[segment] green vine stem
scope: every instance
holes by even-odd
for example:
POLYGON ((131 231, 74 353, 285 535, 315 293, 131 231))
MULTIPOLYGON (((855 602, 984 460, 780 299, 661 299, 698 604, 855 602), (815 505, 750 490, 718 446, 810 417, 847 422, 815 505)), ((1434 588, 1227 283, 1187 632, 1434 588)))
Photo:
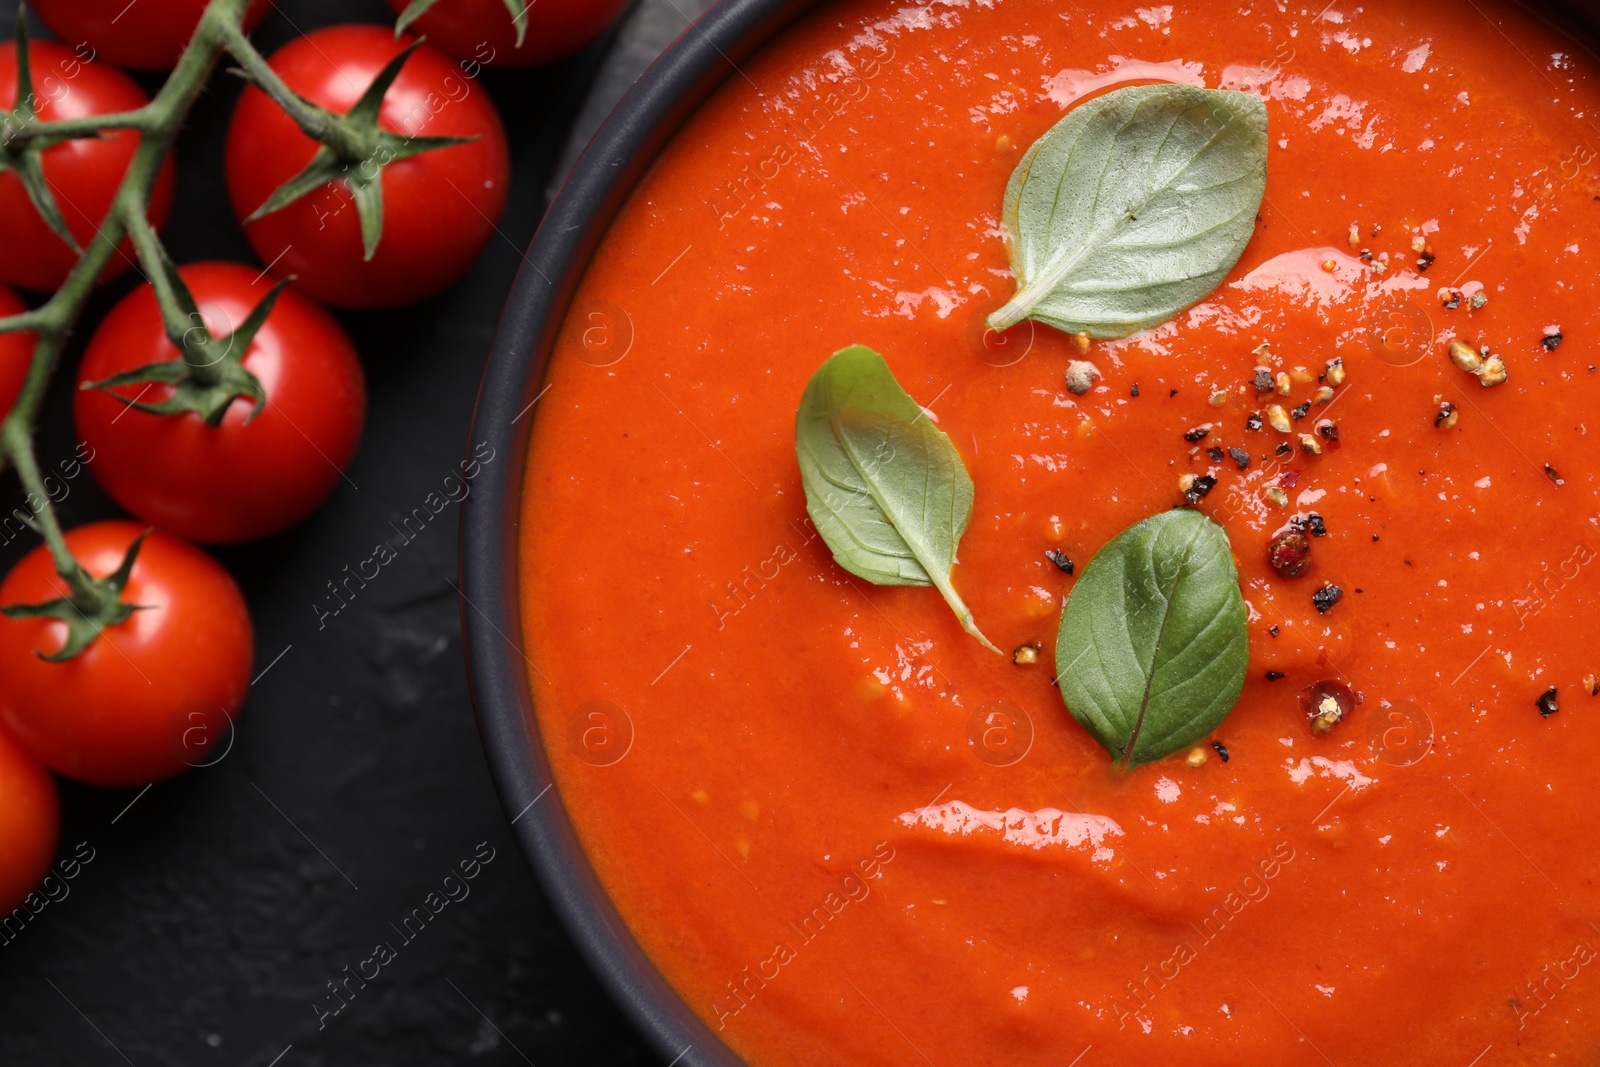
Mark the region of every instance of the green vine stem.
MULTIPOLYGON (((71 607, 90 617, 114 614, 121 588, 89 575, 72 556, 39 470, 33 446, 33 432, 43 398, 66 342, 96 284, 126 238, 131 238, 146 275, 154 286, 167 331, 193 369, 205 376, 208 357, 185 335, 197 332, 172 284, 174 273, 147 214, 154 183, 190 110, 223 53, 231 54, 261 87, 279 101, 294 99, 241 29, 248 0, 210 0, 194 35, 165 84, 148 104, 135 111, 54 122, 8 119, 3 138, 7 147, 46 146, 67 139, 97 136, 112 131, 135 131, 141 140, 108 214, 61 287, 40 307, 0 321, 0 332, 32 332, 37 338, 22 393, 0 427, 0 474, 9 465, 15 469, 27 495, 32 525, 47 545, 58 573, 69 587, 71 607)), ((328 128, 318 132, 333 140, 340 137, 338 118, 329 116, 328 128)), ((201 328, 200 344, 210 339, 201 328)))

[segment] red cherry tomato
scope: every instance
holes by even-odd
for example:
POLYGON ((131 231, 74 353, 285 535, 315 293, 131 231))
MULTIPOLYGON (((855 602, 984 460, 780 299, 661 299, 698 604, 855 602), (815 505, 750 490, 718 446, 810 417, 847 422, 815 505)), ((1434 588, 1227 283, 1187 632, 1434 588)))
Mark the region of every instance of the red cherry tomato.
MULTIPOLYGON (((515 24, 504 0, 440 0, 409 27, 449 54, 488 66, 523 67, 557 59, 574 52, 597 37, 623 10, 628 0, 534 0, 527 9, 527 29, 521 48, 517 47, 515 24)), ((387 0, 397 14, 404 11, 411 0, 387 0)))
POLYGON ((4 730, 0 730, 0 916, 7 915, 24 901, 49 869, 58 843, 60 815, 56 785, 49 773, 23 749, 21 745, 4 730))
MULTIPOLYGON (((105 787, 143 785, 219 757, 231 742, 232 721, 242 706, 250 683, 252 630, 243 595, 228 573, 200 549, 158 530, 147 535, 122 598, 144 608, 107 630, 76 658, 60 663, 43 660, 35 651, 52 654, 63 646, 66 624, 47 618, 13 619, 0 615, 0 720, 35 759, 69 778, 105 787)), ((118 568, 128 547, 146 527, 123 520, 81 526, 66 536, 75 558, 95 577, 106 577, 118 568)), ((40 603, 64 596, 68 588, 55 572, 47 549, 41 545, 22 559, 0 585, 0 605, 40 603)))
MULTIPOLYGON (((296 276, 304 291, 329 303, 357 309, 404 305, 443 289, 465 271, 488 240, 504 206, 509 184, 509 159, 504 130, 486 91, 443 54, 424 45, 411 57, 385 97, 380 120, 382 128, 402 135, 475 137, 475 141, 431 151, 382 167, 383 235, 373 260, 365 262, 357 209, 346 184, 340 180, 244 227, 257 254, 281 276, 296 276)), ((315 31, 280 49, 269 62, 291 88, 313 102, 341 114, 349 110, 385 64, 407 45, 382 26, 350 25, 315 31)), ((311 160, 318 146, 261 90, 245 89, 230 123, 226 148, 226 178, 235 213, 243 221, 311 160)))
MULTIPOLYGON (((253 540, 288 528, 313 511, 338 483, 358 443, 365 416, 365 381, 354 345, 329 313, 291 289, 283 293, 243 357, 243 366, 259 378, 269 398, 258 416, 248 421, 254 401, 235 399, 218 427, 207 426, 199 414, 158 415, 132 410, 102 390, 77 390, 74 401, 77 433, 94 451, 93 473, 115 502, 143 520, 190 539, 209 543, 253 540)), ((153 289, 145 284, 118 303, 96 330, 78 371, 79 383, 92 382, 147 364, 179 358, 178 350, 167 340, 153 289)), ((213 335, 219 340, 242 324, 271 287, 255 269, 228 263, 201 263, 179 269, 213 335)), ((153 403, 172 395, 169 385, 118 386, 118 395, 153 403)))
MULTIPOLYGON (((86 44, 99 58, 120 66, 141 70, 163 70, 172 68, 192 36, 208 0, 78 0, 32 0, 30 5, 61 40, 71 45, 86 44)), ((254 27, 270 7, 270 0, 253 0, 245 19, 246 33, 254 27)))
MULTIPOLYGON (((43 152, 43 170, 68 228, 80 246, 86 246, 109 211, 139 142, 133 131, 114 131, 102 139, 71 139, 43 152)), ((131 78, 107 64, 91 62, 60 44, 36 40, 29 46, 37 114, 44 121, 134 110, 148 102, 146 94, 131 78)), ((77 254, 49 228, 33 207, 15 172, 0 173, 0 281, 30 290, 50 291, 59 287, 77 261, 77 254)), ((0 110, 9 111, 16 105, 17 75, 15 42, 0 43, 0 110)), ((165 220, 173 193, 172 163, 169 158, 158 175, 151 202, 151 218, 158 226, 165 220)), ((115 277, 135 262, 131 245, 125 241, 101 280, 115 277)))
MULTIPOLYGON (((8 333, 0 335, 0 422, 4 421, 21 392, 30 366, 35 336, 31 334, 8 333)), ((25 312, 27 307, 16 294, 0 285, 0 319, 25 312)))

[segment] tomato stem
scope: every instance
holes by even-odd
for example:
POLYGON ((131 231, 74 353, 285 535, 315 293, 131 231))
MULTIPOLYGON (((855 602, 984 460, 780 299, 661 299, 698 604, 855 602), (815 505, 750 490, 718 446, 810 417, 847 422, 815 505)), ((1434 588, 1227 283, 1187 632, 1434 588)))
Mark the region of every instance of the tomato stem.
MULTIPOLYGON (((4 135, 5 148, 18 150, 118 130, 138 132, 140 142, 110 210, 60 288, 41 307, 0 321, 0 333, 30 331, 38 337, 20 397, 0 425, 0 472, 8 465, 15 468, 27 497, 30 524, 47 544, 58 574, 69 585, 71 603, 87 615, 102 617, 114 612, 120 591, 87 573, 69 551, 35 458, 32 439, 39 408, 66 341, 99 279, 130 236, 155 288, 171 336, 176 302, 164 270, 151 269, 151 264, 169 262, 148 216, 151 193, 181 126, 225 48, 248 67, 254 62, 267 66, 241 31, 248 0, 210 0, 195 34, 161 89, 149 103, 134 111, 42 123, 30 115, 7 124, 4 135)), ((194 367, 183 333, 193 327, 179 308, 177 345, 194 367)))
POLYGON ((331 112, 306 100, 289 87, 248 39, 237 22, 220 22, 217 27, 222 45, 241 66, 237 73, 266 93, 296 123, 307 136, 326 145, 344 160, 361 160, 371 154, 372 149, 355 129, 331 112))

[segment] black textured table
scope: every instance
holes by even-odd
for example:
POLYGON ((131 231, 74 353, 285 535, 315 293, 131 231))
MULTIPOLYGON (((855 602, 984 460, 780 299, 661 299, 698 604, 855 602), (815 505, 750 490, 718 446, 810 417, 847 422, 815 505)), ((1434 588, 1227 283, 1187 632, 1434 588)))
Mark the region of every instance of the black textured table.
MULTIPOLYGON (((457 517, 453 504, 418 533, 398 534, 395 526, 460 467, 482 364, 507 289, 544 208, 544 194, 599 57, 600 48, 540 71, 489 72, 480 83, 498 102, 514 147, 514 187, 501 232, 466 278, 440 297, 393 313, 340 315, 363 355, 371 394, 367 429, 346 484, 302 527, 266 542, 217 553, 242 584, 254 616, 258 673, 231 750, 217 763, 142 791, 111 792, 64 784, 62 855, 93 853, 76 878, 0 951, 0 1065, 360 1065, 653 1063, 653 1057, 599 988, 548 910, 512 841, 486 771, 468 700, 455 589, 457 517), (398 557, 340 613, 318 621, 329 583, 387 540, 398 557), (395 950, 375 979, 345 981, 381 942, 395 950), (476 859, 475 879, 444 883, 476 859)), ((176 260, 252 258, 228 208, 222 179, 221 138, 239 86, 219 74, 179 144, 179 189, 167 238, 176 260)), ((303 30, 345 21, 390 19, 382 0, 280 0, 256 37, 268 53, 303 30)), ((38 447, 48 468, 73 451, 68 382, 83 343, 80 335, 47 402, 38 447)), ((73 481, 61 511, 67 526, 117 514, 87 473, 73 481)), ((130 286, 130 279, 95 298, 83 332, 130 286)), ((0 569, 32 547, 31 535, 0 546, 0 569)), ((14 476, 0 476, 0 501, 8 510, 22 499, 14 476)), ((2 0, 0 33, 12 37, 16 0, 2 0)))

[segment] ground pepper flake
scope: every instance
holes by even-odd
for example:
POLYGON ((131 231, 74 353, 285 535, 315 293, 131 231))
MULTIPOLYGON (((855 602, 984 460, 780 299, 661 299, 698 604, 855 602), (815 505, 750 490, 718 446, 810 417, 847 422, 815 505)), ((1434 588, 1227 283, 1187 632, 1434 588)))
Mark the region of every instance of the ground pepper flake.
POLYGON ((1303 420, 1309 413, 1311 405, 1310 400, 1293 408, 1290 413, 1292 417, 1295 421, 1303 420))
POLYGON ((1258 393, 1265 394, 1273 392, 1275 385, 1272 371, 1269 367, 1259 366, 1254 368, 1252 382, 1255 389, 1258 393))
POLYGON ((1070 576, 1074 574, 1075 564, 1063 550, 1051 549, 1045 552, 1046 557, 1063 572, 1070 576))
POLYGON ((1207 449, 1207 457, 1214 462, 1221 462, 1228 454, 1220 447, 1214 446, 1207 449))
POLYGON ((1558 696, 1558 691, 1557 687, 1552 687, 1539 697, 1535 703, 1541 717, 1547 718, 1559 711, 1558 696))
POLYGON ((1433 264, 1436 258, 1433 252, 1424 250, 1419 256, 1417 260, 1417 268, 1420 273, 1425 273, 1433 264))
POLYGON ((1542 337, 1541 343, 1546 351, 1554 351, 1562 342, 1564 338, 1562 333, 1558 331, 1552 333, 1548 333, 1542 337))
POLYGON ((1319 614, 1325 614, 1337 603, 1341 600, 1344 594, 1342 589, 1336 585, 1330 584, 1324 586, 1313 593, 1312 597, 1313 603, 1319 614))
POLYGON ((1184 439, 1191 443, 1196 443, 1206 438, 1209 434, 1211 430, 1211 424, 1206 424, 1201 426, 1192 428, 1184 433, 1184 439))
POLYGON ((1221 741, 1212 741, 1211 746, 1216 752, 1221 762, 1227 763, 1230 757, 1228 749, 1221 741))
POLYGON ((1251 458, 1249 451, 1239 448, 1230 448, 1227 453, 1234 461, 1241 471, 1245 470, 1250 466, 1251 458))
POLYGON ((1257 431, 1261 429, 1264 424, 1262 415, 1258 412, 1251 412, 1247 419, 1246 428, 1250 431, 1257 431))
POLYGON ((1139 386, 1136 382, 1131 384, 1130 394, 1132 398, 1138 398, 1140 394, 1139 386))
POLYGON ((1549 464, 1544 464, 1544 470, 1548 478, 1555 484, 1559 486, 1564 484, 1564 480, 1559 473, 1556 468, 1549 464))
POLYGON ((1265 673, 1265 678, 1270 682, 1278 681, 1286 677, 1285 673, 1274 670, 1270 670, 1265 673))

